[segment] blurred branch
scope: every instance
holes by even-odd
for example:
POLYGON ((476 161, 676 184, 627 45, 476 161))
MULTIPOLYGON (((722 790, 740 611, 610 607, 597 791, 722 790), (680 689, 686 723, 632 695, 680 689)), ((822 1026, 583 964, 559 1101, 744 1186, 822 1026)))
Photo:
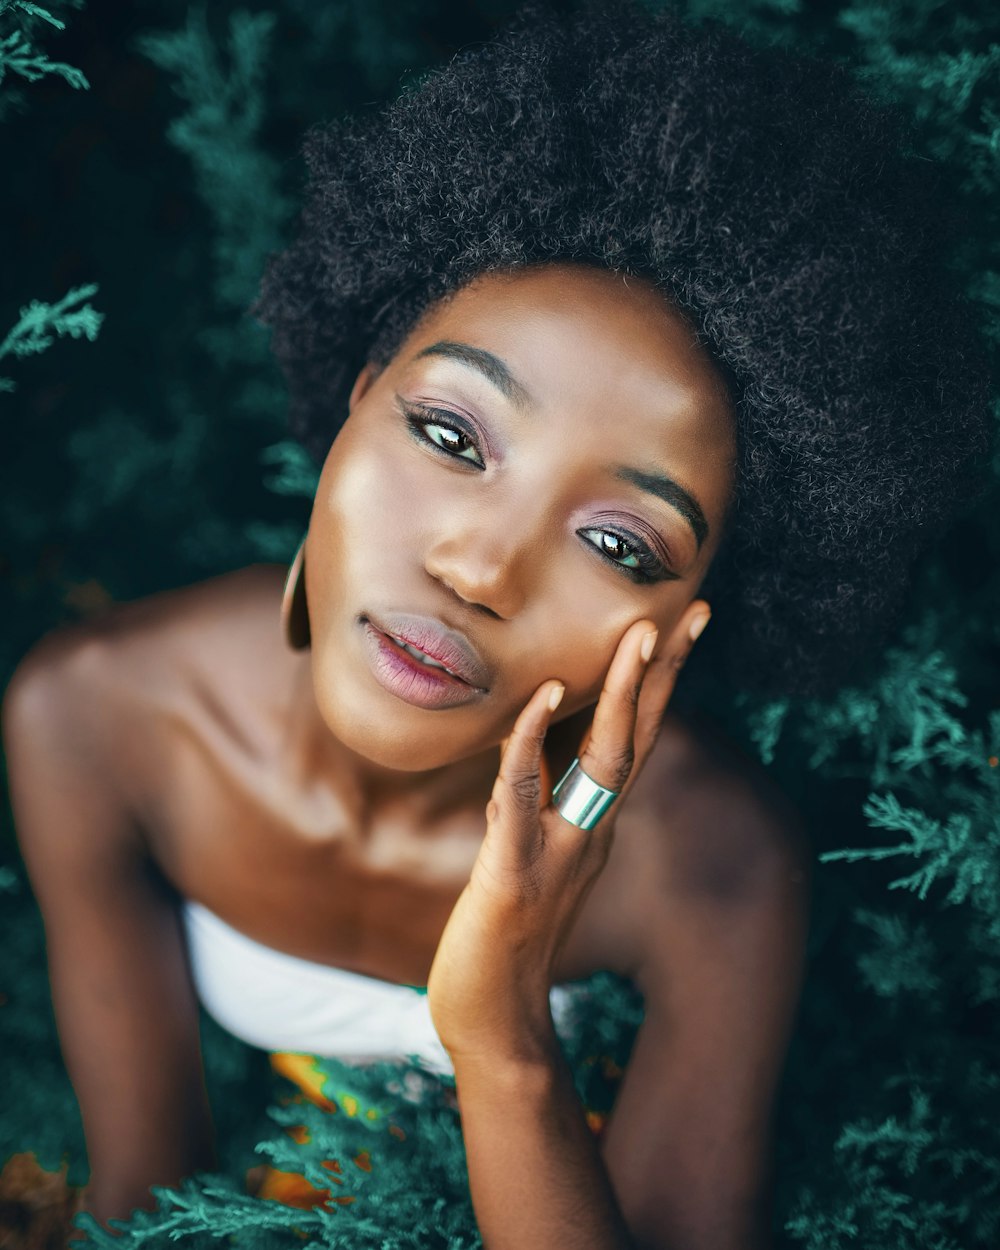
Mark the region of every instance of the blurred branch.
MULTIPOLYGON (((20 310, 20 318, 0 345, 0 359, 7 355, 22 357, 44 351, 53 342, 53 335, 77 338, 84 336, 92 342, 96 339, 105 315, 93 309, 89 303, 73 310, 72 305, 95 294, 99 288, 96 283, 70 290, 56 305, 34 300, 20 310)), ((0 377, 0 392, 16 390, 16 384, 9 378, 0 377)))
MULTIPOLYGON (((52 62, 45 53, 37 50, 33 47, 28 36, 27 22, 21 28, 0 39, 0 84, 9 71, 19 74, 28 81, 34 82, 49 74, 58 74, 75 89, 89 89, 90 84, 82 71, 75 67, 59 62, 52 62)), ((61 31, 66 25, 47 10, 25 0, 0 0, 0 17, 7 13, 22 14, 29 20, 34 19, 44 20, 61 31)))

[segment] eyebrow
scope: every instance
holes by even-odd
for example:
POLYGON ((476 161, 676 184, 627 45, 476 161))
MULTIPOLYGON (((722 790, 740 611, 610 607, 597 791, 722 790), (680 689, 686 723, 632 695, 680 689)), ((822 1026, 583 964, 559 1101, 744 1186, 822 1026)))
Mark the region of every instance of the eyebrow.
POLYGON ((682 515, 693 531, 699 552, 709 533, 709 527, 703 511, 698 502, 692 495, 672 479, 664 475, 645 472, 628 466, 618 466, 615 471, 615 476, 619 479, 628 482, 661 499, 682 515))
POLYGON ((446 357, 476 369, 510 401, 520 408, 526 408, 530 403, 531 397, 526 388, 514 378, 507 366, 501 359, 489 351, 466 344, 448 340, 442 340, 423 348, 413 359, 434 355, 446 357))
MULTIPOLYGON (((520 409, 526 409, 531 403, 530 393, 511 373, 505 362, 487 350, 451 340, 441 340, 422 349, 415 355, 414 360, 429 356, 441 356, 474 368, 520 409)), ((652 473, 628 466, 621 465, 614 468, 616 477, 658 498, 673 508, 687 521, 694 534, 699 552, 709 533, 709 526, 698 500, 675 481, 664 474, 652 473)))

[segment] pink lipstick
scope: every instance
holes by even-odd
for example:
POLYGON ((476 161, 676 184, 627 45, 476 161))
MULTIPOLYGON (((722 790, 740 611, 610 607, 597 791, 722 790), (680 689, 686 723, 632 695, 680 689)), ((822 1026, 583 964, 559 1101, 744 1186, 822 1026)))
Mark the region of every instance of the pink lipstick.
MULTIPOLYGON (((390 635, 374 625, 371 620, 362 617, 363 638, 368 660, 375 678, 384 689, 410 704, 430 709, 450 708, 475 701, 487 692, 440 665, 446 662, 425 652, 426 660, 420 659, 405 648, 419 649, 400 635, 390 635)), ((468 656, 453 652, 448 652, 454 668, 461 664, 465 671, 471 671, 468 656)), ((438 645, 434 648, 443 655, 449 648, 438 645)), ((419 632, 409 628, 408 633, 419 632)))

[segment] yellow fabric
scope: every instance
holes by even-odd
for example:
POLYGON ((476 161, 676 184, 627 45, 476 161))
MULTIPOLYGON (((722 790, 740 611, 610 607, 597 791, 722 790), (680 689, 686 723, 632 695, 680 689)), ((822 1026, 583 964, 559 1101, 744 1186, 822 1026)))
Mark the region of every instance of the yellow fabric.
MULTIPOLYGON (((330 1114, 342 1113, 352 1117, 362 1112, 354 1096, 345 1094, 338 1104, 321 1092, 326 1076, 320 1059, 314 1056, 290 1052, 273 1052, 269 1058, 272 1070, 295 1085, 299 1089, 298 1099, 305 1099, 330 1114)), ((256 1196, 277 1201, 289 1206, 306 1209, 316 1206, 346 1205, 355 1201, 355 1196, 348 1193, 335 1193, 330 1189, 314 1187, 299 1173, 281 1171, 268 1165, 263 1168, 256 1196)), ((331 1183, 343 1187, 345 1180, 340 1160, 323 1160, 322 1166, 331 1171, 331 1183)), ((350 1162, 364 1172, 372 1172, 371 1156, 369 1150, 362 1150, 350 1162)), ((298 1142, 308 1141, 308 1131, 302 1126, 295 1126, 286 1131, 298 1142)), ((405 1131, 390 1122, 388 1131, 400 1140, 405 1140, 405 1131)), ((362 1113, 368 1120, 376 1120, 381 1113, 372 1107, 362 1113)))

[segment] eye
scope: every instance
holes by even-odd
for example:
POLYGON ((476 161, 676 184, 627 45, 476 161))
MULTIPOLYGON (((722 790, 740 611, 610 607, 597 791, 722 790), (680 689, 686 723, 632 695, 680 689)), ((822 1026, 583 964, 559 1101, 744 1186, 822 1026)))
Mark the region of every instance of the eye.
POLYGON ((479 454, 476 437, 473 432, 458 415, 449 411, 401 404, 403 413, 412 435, 418 442, 430 445, 448 457, 465 461, 479 468, 486 468, 479 454))
POLYGON ((589 528, 577 531, 581 536, 596 535, 598 541, 586 540, 610 563, 633 581, 644 583, 676 579, 678 575, 665 568, 661 561, 639 540, 631 536, 627 537, 614 531, 601 528, 589 528))

